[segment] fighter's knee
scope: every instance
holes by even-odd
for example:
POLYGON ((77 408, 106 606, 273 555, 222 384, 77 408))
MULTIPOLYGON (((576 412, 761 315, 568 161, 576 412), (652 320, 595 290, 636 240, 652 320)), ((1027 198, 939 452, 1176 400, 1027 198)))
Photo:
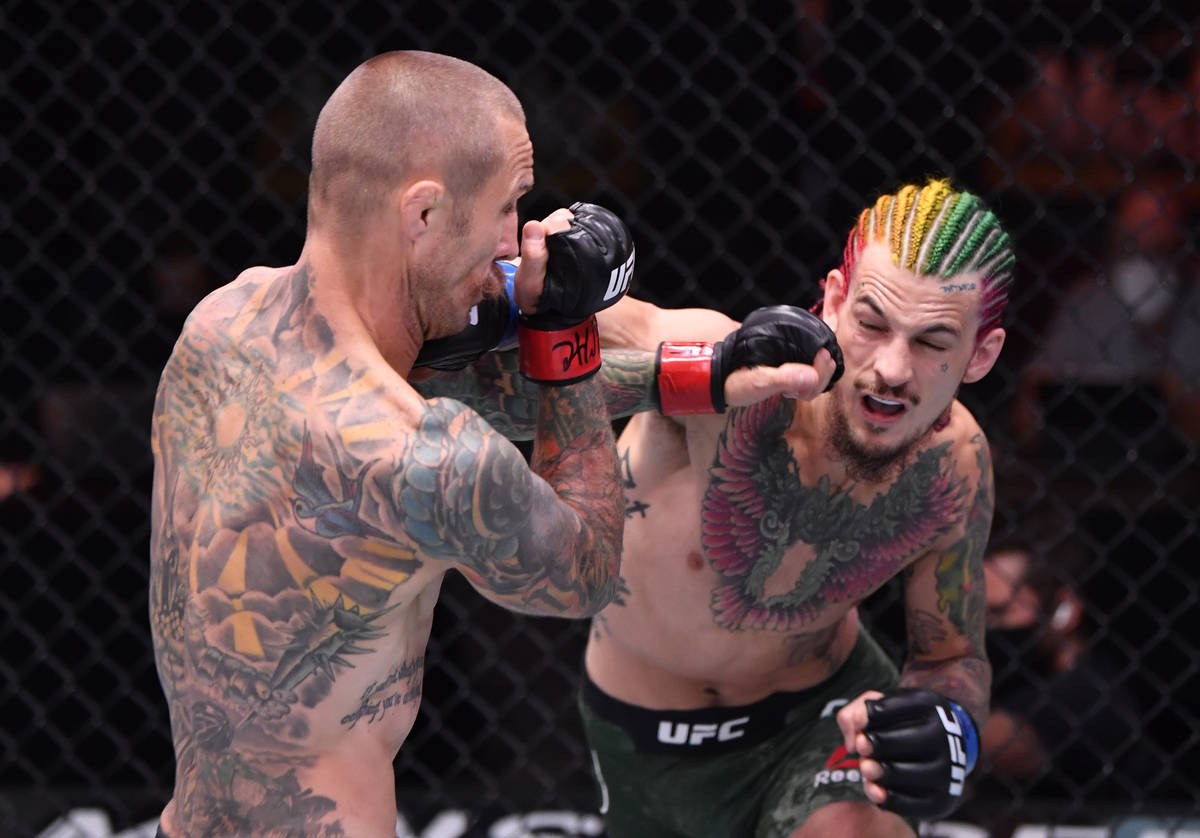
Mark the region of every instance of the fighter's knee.
POLYGON ((800 828, 793 832, 790 838, 860 838, 865 835, 874 838, 915 838, 916 832, 899 816, 867 802, 843 801, 828 804, 814 811, 800 828))

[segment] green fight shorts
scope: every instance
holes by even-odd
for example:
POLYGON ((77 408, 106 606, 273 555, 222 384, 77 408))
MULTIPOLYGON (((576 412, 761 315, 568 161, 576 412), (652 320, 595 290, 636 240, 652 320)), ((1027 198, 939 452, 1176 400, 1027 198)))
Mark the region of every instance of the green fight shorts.
POLYGON ((870 802, 863 792, 857 757, 847 755, 835 716, 838 709, 868 689, 888 690, 898 682, 897 666, 862 628, 853 652, 836 674, 818 686, 800 691, 775 693, 751 705, 676 711, 647 709, 611 698, 585 676, 579 703, 601 795, 600 805, 609 838, 786 838, 818 808, 839 801, 870 802))

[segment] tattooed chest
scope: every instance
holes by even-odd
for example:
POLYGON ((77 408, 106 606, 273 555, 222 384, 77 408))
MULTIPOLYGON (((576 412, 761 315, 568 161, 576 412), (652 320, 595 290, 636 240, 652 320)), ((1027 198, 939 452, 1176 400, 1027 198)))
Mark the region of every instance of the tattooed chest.
POLYGON ((890 486, 865 502, 831 486, 827 475, 805 483, 783 433, 787 425, 753 407, 732 418, 719 442, 702 501, 702 546, 716 577, 709 603, 716 623, 731 629, 754 628, 773 631, 793 631, 814 625, 822 615, 862 599, 946 533, 960 515, 966 488, 948 466, 948 444, 923 451, 890 486))

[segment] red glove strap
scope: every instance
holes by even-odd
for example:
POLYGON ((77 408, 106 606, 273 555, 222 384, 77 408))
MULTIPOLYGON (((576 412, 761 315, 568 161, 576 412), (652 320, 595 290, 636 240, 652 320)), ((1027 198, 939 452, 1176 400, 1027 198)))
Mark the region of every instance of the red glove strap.
POLYGON ((529 379, 543 384, 562 385, 574 383, 594 375, 601 367, 597 318, 593 315, 585 321, 570 327, 551 331, 530 328, 522 324, 518 326, 520 372, 529 379))
POLYGON ((657 381, 661 414, 668 415, 708 414, 717 413, 712 401, 711 368, 713 352, 713 345, 709 343, 693 342, 662 342, 659 347, 657 365, 657 381))

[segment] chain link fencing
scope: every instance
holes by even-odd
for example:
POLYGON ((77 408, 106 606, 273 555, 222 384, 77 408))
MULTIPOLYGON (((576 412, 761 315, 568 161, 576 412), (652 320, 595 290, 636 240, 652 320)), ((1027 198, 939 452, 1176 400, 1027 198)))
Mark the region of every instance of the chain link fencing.
MULTIPOLYGON (((1178 819, 1200 811, 1200 642, 1195 631, 1200 415, 1200 290, 1196 233, 1200 16, 1191 2, 1044 0, 989 2, 543 2, 12 2, 0 10, 3 218, 0 452, 0 613, 0 820, 5 835, 33 835, 71 808, 98 806, 119 830, 154 817, 169 794, 173 763, 165 705, 154 673, 147 618, 149 417, 157 377, 187 312, 202 295, 249 265, 293 262, 303 241, 308 147, 317 110, 337 82, 362 59, 392 48, 426 48, 474 60, 507 81, 525 103, 537 155, 537 187, 521 208, 527 218, 582 198, 610 206, 628 219, 640 247, 635 294, 663 305, 709 305, 737 317, 764 303, 811 304, 860 206, 904 183, 940 173, 985 196, 1012 230, 1020 261, 1004 354, 991 375, 961 393, 993 441, 998 500, 993 549, 1031 552, 1033 564, 1019 580, 1040 596, 1034 633, 996 632, 997 695, 1036 714, 1049 759, 1031 772, 980 771, 958 821, 1004 836, 1025 824, 1105 824, 1127 816, 1178 819), (1080 603, 1072 655, 1087 663, 1061 679, 1062 648, 1046 651, 1062 602, 1080 603)), ((409 825, 440 834, 597 834, 590 766, 573 702, 587 625, 511 616, 451 579, 437 608, 420 719, 396 762, 398 799, 409 825), (581 813, 554 826, 514 825, 505 815, 538 809, 581 813)), ((898 592, 891 585, 869 600, 865 612, 892 653, 904 654, 898 592)))

